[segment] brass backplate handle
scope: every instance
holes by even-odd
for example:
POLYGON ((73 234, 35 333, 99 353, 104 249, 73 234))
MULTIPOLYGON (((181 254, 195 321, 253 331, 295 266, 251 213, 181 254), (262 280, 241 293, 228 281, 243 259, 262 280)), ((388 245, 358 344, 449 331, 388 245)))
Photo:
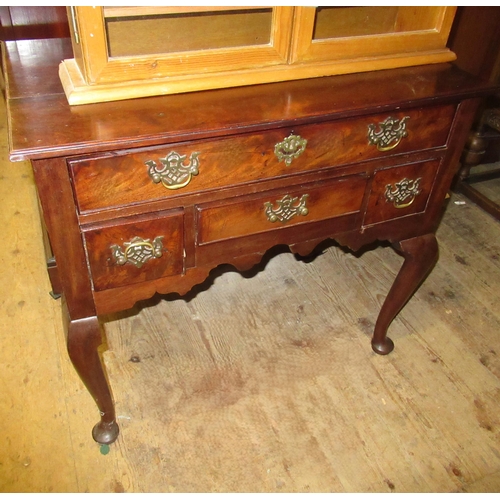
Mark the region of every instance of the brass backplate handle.
POLYGON ((417 196, 421 193, 420 186, 421 177, 414 180, 404 178, 393 186, 390 184, 386 185, 385 198, 388 203, 393 203, 394 207, 400 209, 405 208, 411 205, 417 196))
POLYGON ((279 221, 283 223, 289 221, 294 217, 300 215, 305 216, 310 212, 306 206, 307 199, 309 195, 304 193, 300 198, 291 196, 287 194, 280 200, 276 200, 276 204, 275 208, 271 202, 265 202, 264 205, 265 213, 269 221, 273 223, 279 221))
POLYGON ((377 149, 383 152, 391 150, 397 147, 400 143, 402 139, 408 135, 406 128, 406 124, 410 117, 406 116, 399 120, 392 117, 389 117, 385 120, 377 125, 373 124, 368 124, 368 139, 370 145, 376 145, 377 149))
POLYGON ((138 268, 140 268, 148 261, 155 258, 160 258, 163 254, 163 241, 164 236, 157 236, 152 242, 148 239, 144 239, 140 237, 134 237, 130 242, 126 242, 123 248, 115 244, 110 247, 116 265, 123 265, 128 263, 132 264, 138 268))
POLYGON ((188 185, 191 181, 192 177, 198 174, 199 170, 199 159, 198 161, 199 152, 193 152, 190 156, 188 165, 184 164, 187 155, 181 155, 172 150, 165 158, 159 158, 160 166, 154 160, 149 160, 144 163, 148 166, 148 172, 149 176, 154 183, 162 183, 165 188, 172 190, 179 189, 188 185))
POLYGON ((292 161, 303 153, 305 149, 307 144, 307 140, 302 138, 298 135, 291 134, 282 141, 276 144, 274 151, 276 156, 280 162, 284 161, 287 167, 290 165, 292 161))

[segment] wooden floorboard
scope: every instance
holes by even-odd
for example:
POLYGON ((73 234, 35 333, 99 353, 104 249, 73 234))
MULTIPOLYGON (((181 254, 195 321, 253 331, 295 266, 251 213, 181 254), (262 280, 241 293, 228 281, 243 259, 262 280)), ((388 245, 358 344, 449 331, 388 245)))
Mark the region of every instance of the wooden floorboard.
POLYGON ((162 297, 137 305, 133 310, 106 318, 107 349, 103 355, 115 399, 121 434, 107 455, 91 438, 90 431, 98 419, 97 409, 71 366, 66 353, 59 301, 51 298, 43 260, 42 240, 33 180, 29 163, 8 163, 5 121, 1 122, 0 191, 0 226, 4 232, 0 253, 0 337, 2 346, 0 362, 0 492, 500 492, 500 224, 461 196, 453 194, 438 234, 441 255, 437 266, 389 329, 397 348, 387 357, 376 356, 370 349, 370 337, 379 309, 403 259, 386 245, 356 255, 335 245, 325 245, 314 259, 297 260, 288 252, 270 252, 259 268, 247 276, 222 267, 186 298, 162 297))
POLYGON ((498 173, 500 168, 500 163, 493 163, 489 164, 481 165, 471 168, 471 178, 475 180, 470 184, 485 196, 496 204, 500 204, 500 177, 498 173), (488 174, 491 178, 487 180, 481 180, 480 176, 488 176, 488 174), (476 174, 477 178, 473 178, 476 174))

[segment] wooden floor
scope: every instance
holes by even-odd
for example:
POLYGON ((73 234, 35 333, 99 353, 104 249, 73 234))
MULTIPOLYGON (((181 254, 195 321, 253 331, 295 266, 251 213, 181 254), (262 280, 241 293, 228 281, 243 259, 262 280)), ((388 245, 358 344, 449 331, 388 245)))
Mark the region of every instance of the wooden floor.
POLYGON ((473 187, 477 189, 481 193, 493 202, 500 206, 500 178, 490 179, 492 180, 478 182, 473 184, 473 187))
POLYGON ((266 260, 251 278, 220 268, 209 282, 186 299, 155 300, 105 322, 108 344, 104 358, 114 394, 122 434, 106 455, 89 434, 98 417, 97 409, 72 368, 65 350, 59 302, 51 298, 45 272, 34 184, 28 163, 8 163, 4 121, 1 128, 0 189, 1 264, 0 311, 0 492, 499 492, 500 480, 500 225, 465 199, 453 195, 439 233, 441 257, 437 267, 390 328, 397 349, 387 357, 376 356, 370 349, 370 336, 380 305, 403 259, 386 246, 356 256, 335 246, 326 247, 315 259, 301 263, 286 251, 266 260))
MULTIPOLYGON (((493 214, 498 213, 500 205, 500 176, 498 176, 498 171, 500 168, 500 162, 498 163, 484 164, 473 167, 470 171, 472 182, 466 182, 462 184, 466 189, 469 187, 476 191, 476 193, 472 192, 472 196, 482 196, 492 203, 491 207, 488 207, 488 212, 493 214), (493 177, 486 180, 479 181, 479 176, 486 174, 490 175, 493 177), (476 176, 474 181, 475 174, 476 176)), ((469 191, 461 191, 466 193, 469 191)))

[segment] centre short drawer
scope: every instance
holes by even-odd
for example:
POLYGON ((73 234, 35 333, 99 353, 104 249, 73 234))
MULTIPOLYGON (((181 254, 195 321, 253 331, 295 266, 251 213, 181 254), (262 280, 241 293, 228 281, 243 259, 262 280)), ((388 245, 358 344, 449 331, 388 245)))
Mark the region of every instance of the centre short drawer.
POLYGON ((154 218, 123 220, 108 223, 101 227, 84 230, 84 237, 93 284, 95 290, 102 290, 183 273, 184 261, 184 219, 182 210, 176 210, 162 213, 155 214, 154 218))
POLYGON ((366 175, 356 175, 320 183, 314 183, 295 186, 228 201, 220 204, 214 203, 198 207, 198 245, 265 232, 278 230, 282 228, 334 218, 359 212, 362 205, 367 179, 366 175))
POLYGON ((177 143, 139 151, 118 151, 98 157, 77 158, 68 160, 79 212, 83 213, 211 190, 268 179, 282 177, 318 169, 332 168, 357 162, 445 146, 455 110, 454 104, 435 107, 414 109, 277 129, 210 140, 177 143))

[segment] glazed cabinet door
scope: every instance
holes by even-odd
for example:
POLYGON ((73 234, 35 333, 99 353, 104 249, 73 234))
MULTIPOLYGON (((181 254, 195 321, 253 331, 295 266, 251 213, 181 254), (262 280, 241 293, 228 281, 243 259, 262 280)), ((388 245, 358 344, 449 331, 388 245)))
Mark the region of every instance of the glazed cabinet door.
POLYGON ((291 62, 336 62, 348 61, 354 71, 359 63, 359 70, 365 70, 362 61, 355 62, 357 58, 366 58, 376 60, 389 57, 394 59, 394 65, 400 66, 402 57, 426 57, 426 62, 437 62, 429 59, 453 57, 446 47, 447 38, 455 13, 456 7, 435 7, 359 6, 337 7, 297 7, 295 12, 293 49, 291 55, 291 62))
POLYGON ((293 7, 210 7, 206 6, 186 7, 161 6, 149 7, 126 6, 90 7, 69 7, 69 14, 73 31, 73 45, 76 62, 87 84, 140 80, 185 75, 196 75, 267 66, 286 63, 290 44, 293 12, 293 7))
POLYGON ((94 6, 68 7, 73 46, 74 58, 62 61, 59 73, 69 104, 81 104, 249 85, 452 61, 456 57, 446 46, 456 7, 442 7, 352 6, 348 7, 236 6, 201 6, 182 7, 162 6, 94 6))

